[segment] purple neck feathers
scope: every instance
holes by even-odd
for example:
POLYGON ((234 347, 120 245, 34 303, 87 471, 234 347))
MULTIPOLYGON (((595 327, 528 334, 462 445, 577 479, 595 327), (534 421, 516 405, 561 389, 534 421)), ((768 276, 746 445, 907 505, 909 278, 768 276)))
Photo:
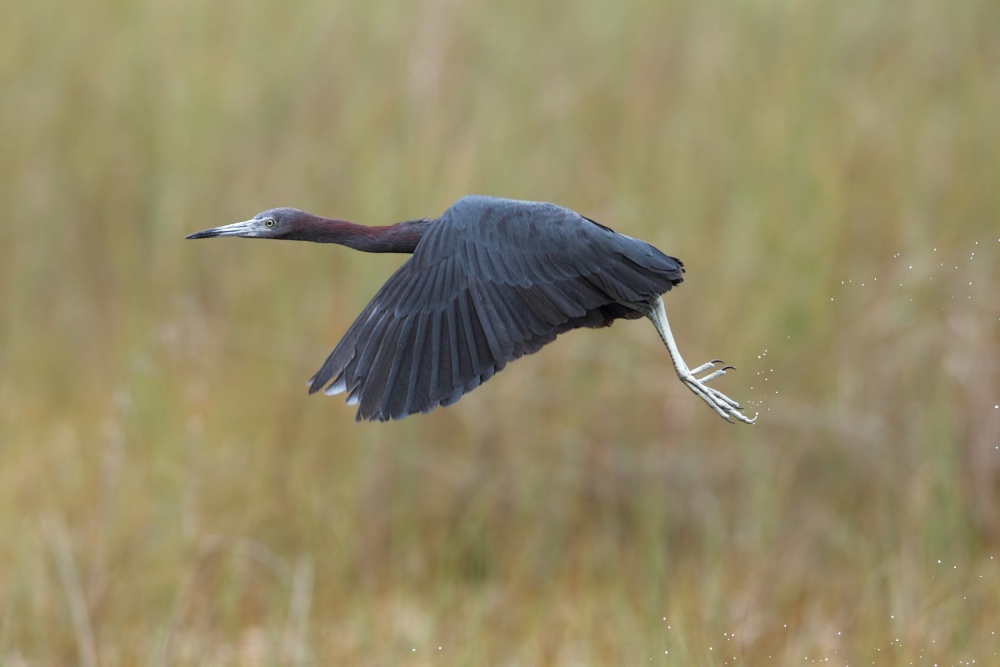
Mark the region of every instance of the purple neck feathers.
POLYGON ((334 243, 361 251, 375 253, 413 253, 418 243, 432 221, 424 219, 407 221, 387 226, 366 226, 344 221, 305 214, 295 230, 289 233, 285 238, 323 243, 334 243))

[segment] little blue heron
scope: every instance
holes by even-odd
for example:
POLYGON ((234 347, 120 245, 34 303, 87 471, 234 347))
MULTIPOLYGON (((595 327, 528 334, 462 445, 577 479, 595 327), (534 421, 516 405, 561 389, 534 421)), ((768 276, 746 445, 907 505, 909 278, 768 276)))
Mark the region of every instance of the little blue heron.
POLYGON ((565 331, 582 327, 606 327, 617 319, 650 318, 666 346, 681 382, 725 419, 752 423, 738 403, 706 384, 732 368, 715 359, 690 370, 681 357, 669 326, 661 295, 682 282, 683 263, 645 242, 622 235, 573 211, 548 203, 520 201, 483 196, 463 196, 436 219, 411 220, 388 226, 371 227, 320 217, 292 208, 271 208, 246 221, 193 233, 187 239, 231 236, 335 243, 366 252, 413 254, 383 285, 308 383, 310 395, 323 388, 328 395, 347 392, 347 404, 358 405, 357 419, 385 421, 451 404, 523 355, 534 353, 565 331))

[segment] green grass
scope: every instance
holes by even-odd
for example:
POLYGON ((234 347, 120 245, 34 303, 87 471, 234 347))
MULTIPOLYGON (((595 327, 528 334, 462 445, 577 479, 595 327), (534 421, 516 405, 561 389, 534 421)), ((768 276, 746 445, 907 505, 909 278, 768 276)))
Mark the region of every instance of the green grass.
POLYGON ((480 6, 442 1, 410 3, 16 3, 0 11, 0 138, 0 510, 0 663, 12 665, 248 664, 525 665, 992 664, 1000 644, 1000 163, 1000 5, 984 0, 889 2, 507 3, 480 6), (373 225, 435 214, 467 192, 556 201, 683 258, 688 280, 666 302, 688 362, 721 356, 739 368, 718 385, 762 414, 754 427, 725 424, 680 385, 651 325, 637 322, 567 335, 446 409, 391 424, 357 424, 341 401, 305 395, 305 381, 400 259, 308 244, 183 240, 183 235, 285 204, 373 225))

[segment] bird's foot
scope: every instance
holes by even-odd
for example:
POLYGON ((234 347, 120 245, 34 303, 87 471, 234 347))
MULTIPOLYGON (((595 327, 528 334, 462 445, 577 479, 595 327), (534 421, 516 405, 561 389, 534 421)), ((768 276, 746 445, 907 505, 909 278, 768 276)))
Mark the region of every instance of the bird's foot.
POLYGON ((723 364, 722 360, 717 359, 705 363, 693 369, 678 369, 678 374, 682 382, 694 393, 703 400, 723 418, 731 422, 733 418, 744 423, 753 424, 756 420, 757 414, 752 418, 746 417, 742 412, 742 408, 738 403, 715 388, 710 387, 707 383, 723 375, 729 370, 734 369, 732 365, 725 365, 700 378, 696 375, 713 369, 718 364, 723 364))

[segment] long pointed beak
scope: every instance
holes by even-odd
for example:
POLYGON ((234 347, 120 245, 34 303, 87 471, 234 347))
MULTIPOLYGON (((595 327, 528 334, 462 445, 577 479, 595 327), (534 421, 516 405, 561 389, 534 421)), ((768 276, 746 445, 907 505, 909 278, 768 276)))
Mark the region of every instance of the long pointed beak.
POLYGON ((231 236, 246 237, 252 237, 257 236, 259 231, 257 227, 256 220, 249 220, 218 227, 208 229, 191 234, 185 237, 187 239, 194 239, 231 236))

